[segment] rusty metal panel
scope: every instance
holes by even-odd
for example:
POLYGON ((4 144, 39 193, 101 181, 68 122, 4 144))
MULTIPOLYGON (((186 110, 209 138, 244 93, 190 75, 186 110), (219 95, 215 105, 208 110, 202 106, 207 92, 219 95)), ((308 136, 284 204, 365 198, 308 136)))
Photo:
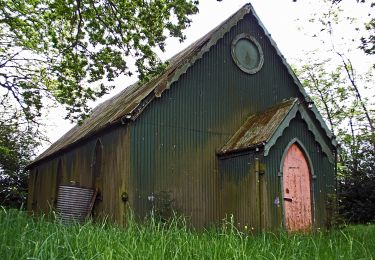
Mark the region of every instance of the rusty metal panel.
POLYGON ((95 218, 107 217, 123 225, 125 218, 127 203, 121 200, 122 193, 128 193, 130 198, 133 198, 132 188, 128 186, 129 170, 130 166, 129 159, 129 135, 128 127, 119 127, 108 132, 99 138, 95 138, 71 151, 67 152, 52 160, 46 161, 31 170, 31 174, 28 198, 28 209, 37 213, 47 213, 53 208, 56 195, 57 182, 59 182, 63 185, 77 185, 88 188, 93 188, 93 173, 99 174, 97 171, 99 166, 95 164, 95 146, 100 138, 102 145, 102 161, 100 170, 102 185, 100 196, 94 207, 95 218), (61 174, 58 177, 57 173, 61 174))
MULTIPOLYGON (((117 221, 122 221, 128 204, 137 216, 142 218, 155 208, 155 197, 164 192, 168 194, 178 212, 188 217, 189 222, 198 228, 220 222, 225 214, 237 205, 236 218, 241 219, 241 223, 256 223, 256 215, 249 213, 254 205, 250 196, 246 191, 258 182, 254 179, 255 174, 246 173, 250 159, 244 158, 231 162, 237 175, 247 174, 243 182, 238 183, 239 192, 237 193, 233 176, 225 175, 228 194, 223 193, 221 186, 221 161, 216 154, 241 126, 248 117, 292 97, 302 98, 298 88, 294 87, 295 81, 262 28, 258 26, 258 20, 251 15, 247 15, 225 34, 206 52, 189 67, 169 89, 163 89, 163 95, 153 100, 152 105, 142 106, 142 112, 135 122, 131 122, 125 127, 119 126, 97 134, 74 148, 56 155, 62 158, 62 183, 78 182, 82 186, 89 186, 92 181, 88 178, 92 172, 92 159, 98 137, 103 144, 103 194, 101 211, 117 221), (237 67, 231 58, 230 47, 236 35, 247 32, 257 39, 264 53, 264 64, 260 71, 252 75, 246 74, 237 67), (120 198, 124 192, 128 194, 129 202, 124 204, 120 198), (222 204, 224 200, 230 202, 231 206, 222 204)), ((261 210, 262 227, 278 228, 280 224, 279 206, 274 202, 280 193, 278 172, 285 142, 296 136, 305 142, 308 149, 318 154, 314 162, 320 161, 327 173, 321 172, 314 187, 314 203, 322 203, 327 190, 322 178, 326 175, 330 183, 330 169, 322 154, 314 150, 317 146, 311 138, 308 131, 296 122, 295 126, 287 128, 267 157, 259 157, 260 163, 266 165, 266 173, 259 176, 263 186, 257 188, 263 199, 259 202, 261 210), (316 192, 321 189, 321 196, 316 192)), ((51 184, 56 181, 57 157, 36 165, 45 183, 39 186, 48 193, 52 193, 51 184)), ((324 209, 319 209, 316 214, 319 223, 324 220, 324 209)), ((98 127, 104 122, 97 120, 83 132, 98 127)), ((64 138, 51 150, 63 147, 64 138)), ((78 137, 77 129, 67 135, 78 137)), ((111 117, 120 111, 110 109, 111 117)), ((135 89, 127 98, 132 99, 136 93, 135 89)), ((105 108, 105 103, 98 111, 105 108)))
POLYGON ((285 225, 288 231, 307 231, 311 230, 312 224, 312 212, 311 207, 312 203, 311 198, 311 176, 308 163, 303 153, 296 143, 291 145, 287 152, 283 164, 283 194, 285 221, 285 225))
POLYGON ((220 150, 218 154, 222 155, 252 148, 261 145, 269 139, 273 135, 277 128, 281 123, 297 100, 295 97, 286 101, 284 101, 260 113, 251 115, 239 129, 220 150))
POLYGON ((259 173, 259 166, 257 169, 257 154, 254 152, 248 152, 232 157, 220 160, 219 165, 220 178, 218 207, 220 210, 220 218, 229 220, 232 216, 235 225, 241 230, 252 232, 259 232, 263 228, 261 216, 264 208, 263 206, 264 200, 262 192, 263 177, 259 173))
MULTIPOLYGON (((215 154, 228 141, 250 115, 263 111, 284 100, 298 95, 298 91, 290 86, 293 81, 261 29, 253 24, 257 23, 250 15, 226 34, 216 45, 181 76, 178 82, 146 108, 133 124, 131 136, 131 183, 135 190, 134 212, 141 217, 148 215, 154 206, 153 198, 162 191, 168 192, 175 203, 178 211, 188 217, 192 224, 197 227, 204 227, 221 220, 225 209, 222 208, 220 182, 220 160, 215 154), (256 37, 264 52, 264 65, 258 73, 251 75, 242 72, 235 64, 231 56, 230 47, 233 40, 239 33, 248 32, 256 37)), ((226 198, 234 203, 247 200, 244 193, 247 185, 243 184, 241 196, 230 196, 226 198)), ((265 220, 271 218, 268 205, 264 207, 265 220)), ((253 216, 248 215, 250 220, 245 220, 241 222, 252 221, 253 216)), ((253 183, 249 178, 246 183, 253 183)), ((246 213, 239 213, 245 218, 246 213)), ((261 192, 266 193, 266 187, 261 192)), ((265 198, 271 197, 265 193, 265 198)), ((269 185, 264 181, 263 186, 269 185)))
MULTIPOLYGON (((251 16, 252 22, 247 29, 234 36, 245 34, 255 41, 260 52, 266 51, 270 51, 274 54, 273 61, 281 64, 288 78, 292 80, 291 85, 301 98, 308 101, 309 98, 305 92, 302 86, 273 41, 270 35, 266 30, 250 4, 246 5, 226 20, 203 37, 192 44, 184 50, 177 54, 168 61, 168 65, 164 72, 146 83, 137 83, 126 88, 117 95, 97 106, 92 112, 89 118, 81 124, 73 128, 36 159, 31 165, 35 164, 41 160, 51 156, 61 150, 70 148, 97 133, 106 129, 111 126, 120 124, 129 119, 135 120, 139 115, 155 98, 159 98, 163 92, 167 90, 192 66, 204 56, 228 34, 232 28, 245 19, 251 16), (254 26, 262 33, 254 32, 254 26), (267 42, 267 48, 264 48, 264 42, 267 42)), ((323 127, 327 128, 324 122, 317 112, 316 117, 321 122, 323 127)), ((278 84, 274 84, 275 92, 277 92, 278 84)), ((232 44, 235 38, 231 37, 232 44)), ((329 130, 325 133, 330 135, 329 130)))
POLYGON ((62 185, 58 187, 57 210, 58 217, 60 218, 63 223, 68 223, 75 222, 82 223, 87 217, 90 213, 89 210, 91 202, 93 198, 94 190, 92 189, 75 186, 70 186, 62 185))

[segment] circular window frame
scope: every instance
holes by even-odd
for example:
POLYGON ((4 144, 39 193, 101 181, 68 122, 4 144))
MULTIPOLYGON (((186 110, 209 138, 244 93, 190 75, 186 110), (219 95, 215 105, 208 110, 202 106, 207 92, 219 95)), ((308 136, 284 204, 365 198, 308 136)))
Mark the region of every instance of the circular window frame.
POLYGON ((264 57, 262 49, 259 43, 254 37, 249 34, 245 33, 244 33, 237 35, 233 40, 231 46, 231 55, 233 60, 238 67, 244 72, 248 74, 254 74, 258 72, 262 67, 264 62, 264 57), (255 68, 249 69, 243 66, 237 58, 235 51, 235 48, 238 41, 243 39, 247 39, 248 40, 255 45, 259 53, 260 59, 258 64, 255 68))

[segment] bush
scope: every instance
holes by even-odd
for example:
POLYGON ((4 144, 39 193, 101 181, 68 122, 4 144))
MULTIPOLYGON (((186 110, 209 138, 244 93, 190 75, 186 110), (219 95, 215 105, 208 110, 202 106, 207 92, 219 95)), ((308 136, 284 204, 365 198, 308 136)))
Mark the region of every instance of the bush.
POLYGON ((340 215, 344 217, 347 222, 354 223, 366 223, 375 221, 375 154, 374 147, 370 144, 361 149, 358 154, 347 161, 342 174, 343 177, 339 180, 338 191, 339 211, 340 215))

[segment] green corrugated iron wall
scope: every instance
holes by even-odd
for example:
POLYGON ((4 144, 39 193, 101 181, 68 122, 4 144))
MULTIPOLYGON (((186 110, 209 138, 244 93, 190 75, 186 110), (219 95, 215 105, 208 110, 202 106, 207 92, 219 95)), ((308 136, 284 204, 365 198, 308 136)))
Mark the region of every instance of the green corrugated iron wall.
POLYGON ((255 151, 251 152, 234 155, 230 157, 220 159, 219 164, 220 179, 218 209, 222 216, 220 219, 226 218, 228 221, 231 217, 237 227, 242 230, 247 230, 253 232, 257 232, 261 230, 264 222, 262 218, 264 210, 262 203, 264 203, 264 184, 262 173, 258 170, 257 161, 259 161, 259 154, 255 151))
POLYGON ((220 195, 220 185, 219 160, 215 153, 238 129, 250 114, 261 111, 287 98, 299 95, 291 77, 253 17, 249 14, 233 28, 207 53, 199 60, 175 83, 161 97, 148 106, 135 123, 131 135, 131 153, 132 169, 131 182, 139 194, 135 199, 134 207, 136 212, 141 216, 145 216, 153 206, 153 194, 162 191, 170 192, 172 197, 176 199, 177 205, 185 215, 192 216, 192 222, 196 227, 205 226, 223 217, 222 209, 218 208, 220 195), (256 37, 263 49, 265 61, 263 67, 258 73, 251 75, 242 72, 234 63, 231 56, 231 43, 234 37, 242 32, 247 32, 256 37))
POLYGON ((47 213, 53 208, 56 197, 56 179, 59 166, 62 174, 61 179, 61 184, 74 184, 87 187, 91 184, 89 179, 91 170, 91 159, 95 144, 93 140, 77 148, 59 156, 44 162, 32 169, 29 183, 31 188, 29 192, 28 201, 29 209, 32 209, 36 212, 43 213, 47 213))
POLYGON ((32 170, 30 175, 29 182, 28 200, 27 204, 29 210, 32 210, 37 213, 46 213, 53 207, 55 198, 55 186, 50 184, 54 183, 56 176, 53 170, 56 168, 57 170, 57 161, 51 161, 47 163, 38 167, 38 168, 32 170))
POLYGON ((123 225, 127 204, 121 201, 122 192, 126 192, 130 198, 134 198, 133 193, 132 186, 129 186, 129 169, 130 165, 129 158, 129 127, 117 127, 88 141, 73 149, 59 155, 59 156, 44 162, 31 169, 29 181, 28 209, 38 213, 47 213, 52 209, 56 194, 56 176, 60 162, 62 177, 62 185, 78 185, 84 187, 92 187, 92 171, 95 148, 100 139, 102 146, 102 155, 103 155, 101 168, 102 176, 101 199, 96 206, 99 209, 95 211, 99 215, 108 217, 123 225))
POLYGON ((55 158, 44 162, 33 168, 30 180, 31 186, 28 206, 32 209, 32 202, 37 200, 42 213, 46 211, 50 202, 54 198, 56 174, 60 161, 63 185, 75 182, 83 186, 89 186, 95 148, 99 138, 103 146, 103 198, 100 209, 119 223, 123 223, 127 205, 131 207, 139 218, 146 216, 155 205, 155 197, 162 192, 168 193, 175 203, 174 207, 190 219, 191 223, 198 228, 215 223, 232 214, 237 225, 241 228, 247 227, 256 231, 263 228, 277 228, 280 224, 281 214, 273 203, 279 189, 277 173, 285 144, 293 137, 298 137, 310 151, 318 177, 314 182, 315 203, 320 205, 316 212, 316 221, 319 226, 323 225, 325 214, 324 207, 326 191, 331 191, 326 185, 333 183, 333 165, 321 154, 311 136, 303 122, 293 121, 265 159, 255 152, 241 154, 235 157, 218 158, 216 153, 238 129, 250 114, 262 111, 287 98, 300 95, 292 79, 262 30, 251 15, 247 15, 221 39, 176 82, 159 98, 154 100, 136 120, 125 127, 117 127, 102 133, 69 151, 58 154, 55 158), (249 33, 256 38, 262 47, 264 55, 264 66, 258 73, 251 75, 242 72, 232 61, 230 50, 232 39, 243 32, 249 33), (125 191, 129 196, 129 204, 121 202, 121 196, 125 191), (259 169, 257 170, 255 158, 259 158, 259 169), (259 173, 266 168, 265 174, 259 173))
MULTIPOLYGON (((278 177, 282 157, 289 142, 294 138, 298 138, 306 148, 313 164, 312 166, 316 179, 312 179, 313 190, 314 210, 315 226, 322 228, 326 225, 326 206, 327 194, 334 193, 335 176, 334 175, 334 164, 329 162, 328 158, 321 150, 319 145, 315 140, 313 134, 309 131, 305 122, 299 117, 292 120, 288 128, 286 128, 282 136, 277 141, 275 145, 271 149, 268 156, 264 157, 262 160, 266 166, 265 177, 268 184, 268 188, 267 191, 269 199, 266 206, 269 209, 266 211, 267 217, 272 222, 271 227, 279 227, 282 220, 277 207, 274 203, 275 199, 280 196, 280 185, 281 177, 278 177), (278 216, 278 218, 271 217, 273 216, 278 216)), ((279 201, 283 201, 281 197, 279 201)))

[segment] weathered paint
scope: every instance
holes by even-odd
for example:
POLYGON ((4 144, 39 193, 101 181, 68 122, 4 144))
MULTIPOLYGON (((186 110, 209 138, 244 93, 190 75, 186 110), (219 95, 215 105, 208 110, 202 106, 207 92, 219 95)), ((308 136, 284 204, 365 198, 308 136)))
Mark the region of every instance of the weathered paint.
POLYGON ((322 152, 321 148, 314 138, 313 134, 309 131, 306 123, 299 116, 290 122, 289 126, 271 149, 268 156, 263 157, 262 161, 266 165, 265 178, 268 184, 267 193, 270 200, 266 202, 266 213, 272 227, 285 227, 283 211, 283 194, 282 190, 283 168, 282 161, 285 150, 289 146, 291 141, 298 139, 305 148, 306 152, 310 157, 310 164, 313 176, 311 184, 312 188, 313 224, 313 228, 324 228, 326 225, 327 215, 326 208, 327 196, 334 193, 334 164, 331 163, 326 155, 322 152), (279 199, 279 205, 274 204, 276 199, 279 199), (272 216, 278 216, 276 219, 272 216))
MULTIPOLYGON (((155 89, 157 98, 142 99, 135 121, 123 121, 128 125, 109 128, 67 150, 63 150, 46 160, 33 165, 30 183, 36 183, 30 191, 29 206, 35 199, 44 213, 50 197, 54 197, 58 159, 62 162, 62 183, 75 183, 81 186, 92 186, 93 167, 96 163, 99 138, 102 145, 102 201, 99 213, 107 214, 119 223, 123 223, 126 207, 131 207, 136 216, 141 218, 149 214, 155 205, 154 198, 162 192, 167 192, 175 203, 175 209, 188 218, 189 223, 199 228, 216 223, 233 214, 234 221, 240 229, 252 228, 256 231, 263 229, 275 229, 282 225, 282 202, 276 203, 281 193, 281 158, 289 141, 298 136, 312 156, 313 167, 317 169, 317 177, 313 184, 313 201, 321 206, 314 213, 314 226, 324 226, 325 214, 325 199, 333 179, 333 167, 317 143, 314 135, 301 117, 291 118, 265 157, 261 149, 233 154, 229 157, 219 157, 215 154, 223 147, 251 115, 263 112, 286 99, 296 98, 303 103, 305 98, 292 73, 268 36, 253 15, 248 14, 232 28, 221 35, 216 44, 208 45, 202 43, 206 49, 191 65, 186 67, 169 89, 165 86, 155 89), (238 68, 232 59, 230 47, 234 38, 241 33, 248 33, 257 39, 264 53, 264 64, 260 71, 252 75, 245 73, 238 68), (125 204, 120 198, 125 191, 130 200, 125 204)), ((120 104, 117 112, 111 107, 110 117, 116 118, 128 107, 120 104)), ((316 124, 319 131, 324 135, 324 131, 312 112, 306 111, 313 117, 312 124, 316 124)), ((135 99, 141 90, 133 87, 128 94, 135 99)), ((94 124, 92 129, 104 122, 98 119, 94 124)), ((325 137, 324 142, 330 145, 329 138, 325 137)))
MULTIPOLYGON (((112 98, 95 107, 88 119, 73 128, 38 157, 31 165, 33 165, 52 156, 58 152, 73 147, 110 127, 114 126, 129 120, 135 120, 144 109, 148 105, 157 97, 160 97, 162 93, 169 89, 174 82, 178 81, 183 74, 209 51, 217 42, 223 38, 228 31, 243 19, 251 15, 254 21, 253 25, 257 26, 261 31, 287 72, 299 94, 300 98, 305 102, 311 102, 303 87, 281 53, 278 49, 276 44, 261 22, 251 4, 246 4, 234 14, 203 37, 192 44, 187 48, 174 56, 168 61, 168 65, 164 72, 143 84, 139 82, 128 87, 112 98)), ((232 42, 233 45, 239 38, 246 37, 255 43, 261 54, 260 57, 261 61, 258 68, 251 73, 254 73, 261 69, 264 59, 262 52, 264 48, 258 43, 260 39, 249 30, 236 35, 232 42)), ((325 131, 329 139, 333 136, 312 103, 312 109, 317 119, 325 131)))
POLYGON ((248 149, 252 149, 263 144, 270 139, 287 115, 290 110, 297 102, 297 98, 293 98, 275 105, 263 112, 256 114, 251 115, 239 129, 221 149, 218 153, 220 155, 236 152, 248 149))
MULTIPOLYGON (((218 207, 220 192, 218 185, 220 173, 218 167, 220 160, 215 154, 231 137, 238 130, 249 115, 263 111, 274 104, 293 96, 298 96, 298 89, 291 87, 293 82, 278 56, 260 28, 253 25, 257 23, 252 16, 248 16, 234 27, 201 59, 188 69, 186 74, 182 75, 179 81, 143 111, 135 123, 131 135, 132 184, 138 192, 135 207, 135 212, 139 212, 141 216, 145 216, 150 210, 153 204, 147 199, 152 195, 161 191, 168 191, 177 201, 177 207, 181 212, 190 217, 193 224, 199 227, 206 226, 226 216, 224 211, 218 207), (249 32, 257 38, 263 49, 265 62, 261 70, 257 74, 251 75, 242 72, 232 60, 230 49, 231 43, 235 36, 243 32, 249 32)), ((235 197, 231 203, 236 203, 235 197)))
POLYGON ((128 185, 130 161, 129 160, 129 127, 119 127, 87 142, 73 150, 67 152, 52 160, 42 163, 31 170, 29 182, 28 209, 38 213, 46 213, 53 208, 53 203, 56 195, 56 173, 61 170, 61 185, 76 185, 82 187, 93 187, 95 182, 100 188, 100 199, 95 206, 94 213, 98 218, 104 217, 108 217, 120 224, 124 224, 124 218, 130 202, 124 203, 121 199, 121 194, 125 192, 132 198, 134 197, 132 187, 128 185), (98 157, 103 158, 100 164, 98 157), (96 179, 94 175, 100 176, 96 179))
POLYGON ((33 165, 62 150, 75 145, 81 141, 89 138, 94 134, 108 127, 122 123, 126 120, 136 118, 141 111, 156 97, 160 97, 163 92, 168 89, 172 83, 178 80, 181 75, 185 73, 189 66, 202 57, 226 32, 247 14, 251 12, 255 13, 251 5, 247 4, 221 24, 203 37, 192 44, 187 48, 174 56, 168 61, 168 65, 164 72, 144 84, 138 82, 126 88, 114 97, 95 107, 88 119, 73 128, 38 157, 32 164, 33 165))
POLYGON ((306 231, 311 230, 312 222, 312 212, 311 208, 312 204, 311 197, 311 177, 308 164, 304 154, 301 150, 298 145, 294 143, 288 148, 283 164, 283 195, 284 205, 285 225, 288 231, 306 231))
POLYGON ((255 232, 260 230, 259 205, 259 192, 255 161, 256 153, 246 153, 237 156, 220 160, 219 165, 220 179, 218 193, 218 211, 220 219, 225 219, 229 220, 232 216, 235 225, 241 229, 246 229, 255 232))

